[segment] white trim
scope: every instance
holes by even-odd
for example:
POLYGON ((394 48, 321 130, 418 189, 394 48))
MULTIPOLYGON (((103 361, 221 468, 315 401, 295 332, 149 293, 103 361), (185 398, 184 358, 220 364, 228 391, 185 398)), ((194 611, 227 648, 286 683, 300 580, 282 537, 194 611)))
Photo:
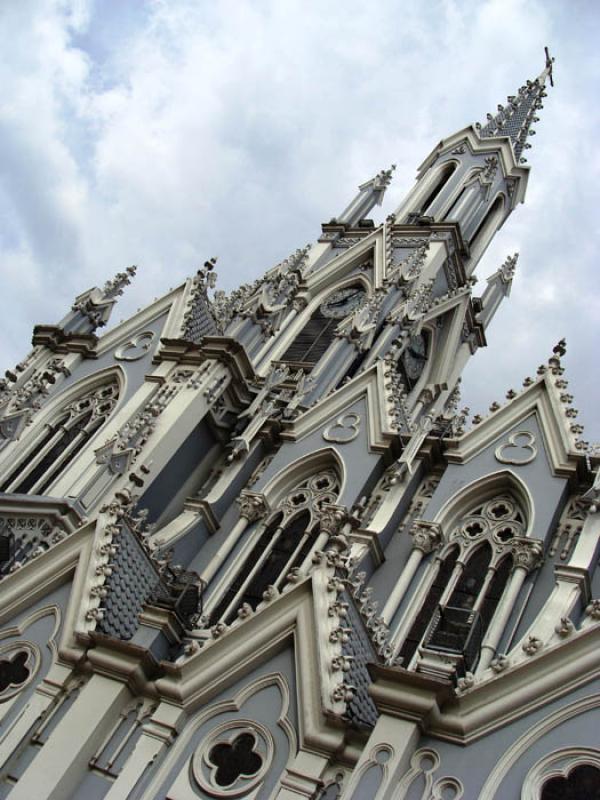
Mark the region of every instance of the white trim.
POLYGON ((561 724, 579 715, 600 707, 600 694, 593 694, 584 697, 572 703, 553 712, 535 723, 508 748, 495 765, 482 788, 479 800, 501 800, 501 795, 495 795, 503 780, 516 763, 520 757, 545 735, 554 730, 561 724))
POLYGON ((540 800, 542 788, 546 781, 555 777, 567 778, 575 767, 587 765, 595 767, 600 771, 600 750, 586 747, 570 747, 548 753, 529 770, 524 782, 521 794, 521 800, 540 800), (560 768, 556 764, 568 758, 567 763, 560 768))

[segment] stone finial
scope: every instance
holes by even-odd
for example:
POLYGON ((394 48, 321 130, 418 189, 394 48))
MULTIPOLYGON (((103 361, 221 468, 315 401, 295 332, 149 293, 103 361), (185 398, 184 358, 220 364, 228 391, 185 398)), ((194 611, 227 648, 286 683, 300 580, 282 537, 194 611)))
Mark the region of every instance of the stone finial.
POLYGON ((396 168, 396 164, 392 164, 390 168, 386 170, 382 170, 373 178, 374 184, 374 188, 378 189, 381 188, 387 188, 390 184, 392 180, 394 172, 396 168))
POLYGON ((113 279, 106 282, 102 289, 102 293, 105 299, 112 299, 123 294, 124 288, 131 283, 131 279, 136 275, 137 269, 137 265, 132 265, 123 272, 118 272, 113 279))
POLYGON ((512 281, 514 277, 519 256, 519 252, 515 252, 513 256, 508 256, 499 269, 501 279, 504 283, 508 283, 512 281))

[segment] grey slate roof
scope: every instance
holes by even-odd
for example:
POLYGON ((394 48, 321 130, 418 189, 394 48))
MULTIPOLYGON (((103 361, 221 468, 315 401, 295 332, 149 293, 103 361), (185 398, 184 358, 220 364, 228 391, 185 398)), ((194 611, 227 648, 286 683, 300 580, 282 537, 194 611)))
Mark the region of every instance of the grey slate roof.
POLYGON ((352 657, 351 666, 346 678, 347 682, 356 688, 355 696, 347 705, 347 714, 357 725, 373 727, 378 719, 378 713, 375 705, 368 692, 371 680, 367 667, 368 663, 377 662, 377 657, 369 638, 362 619, 355 606, 353 598, 345 592, 342 598, 344 602, 348 604, 347 627, 352 630, 347 640, 342 646, 343 655, 352 657))
POLYGON ((116 638, 127 640, 132 638, 139 626, 138 615, 146 603, 159 599, 168 599, 169 595, 155 566, 133 533, 124 525, 116 538, 119 548, 112 561, 112 574, 108 576, 105 583, 108 593, 104 601, 105 614, 103 619, 99 621, 97 628, 101 632, 116 638))

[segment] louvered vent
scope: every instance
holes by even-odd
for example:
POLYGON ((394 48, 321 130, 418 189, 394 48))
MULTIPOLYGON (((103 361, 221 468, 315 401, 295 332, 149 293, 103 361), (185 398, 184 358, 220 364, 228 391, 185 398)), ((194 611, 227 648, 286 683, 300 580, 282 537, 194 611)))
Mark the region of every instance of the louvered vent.
POLYGON ((281 361, 290 362, 306 371, 310 369, 317 363, 327 350, 333 341, 335 328, 339 320, 325 317, 320 310, 317 310, 281 357, 281 361))

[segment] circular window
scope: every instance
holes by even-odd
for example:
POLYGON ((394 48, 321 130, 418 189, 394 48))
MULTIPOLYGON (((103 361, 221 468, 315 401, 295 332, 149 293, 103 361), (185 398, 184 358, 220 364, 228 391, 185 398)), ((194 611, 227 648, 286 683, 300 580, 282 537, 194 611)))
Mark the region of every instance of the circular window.
POLYGON ((215 728, 201 744, 192 757, 192 772, 195 780, 202 790, 216 797, 235 797, 245 794, 258 785, 265 775, 271 763, 274 751, 274 743, 270 731, 259 723, 247 720, 231 720, 215 728))
POLYGON ((13 642, 0 648, 0 702, 4 702, 14 696, 32 681, 39 668, 41 657, 37 646, 28 642, 13 642))

